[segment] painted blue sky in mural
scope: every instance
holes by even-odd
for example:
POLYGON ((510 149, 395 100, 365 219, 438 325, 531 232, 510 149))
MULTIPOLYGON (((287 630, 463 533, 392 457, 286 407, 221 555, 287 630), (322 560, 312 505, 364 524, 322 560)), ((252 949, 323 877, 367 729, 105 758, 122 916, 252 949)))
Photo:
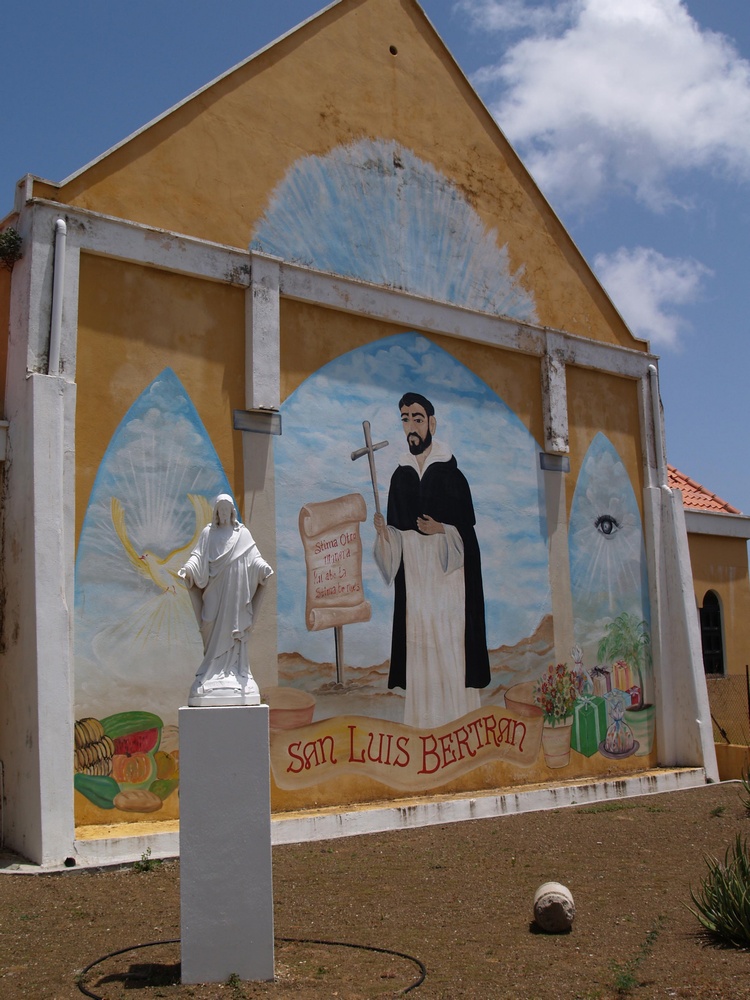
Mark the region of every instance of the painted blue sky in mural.
POLYGON ((218 492, 230 492, 227 479, 199 416, 177 376, 167 368, 136 399, 117 428, 100 465, 83 524, 76 562, 76 703, 83 714, 106 714, 125 708, 146 708, 171 718, 183 702, 202 655, 197 626, 186 590, 171 583, 170 572, 176 559, 210 518, 210 502, 218 492), (112 698, 124 700, 113 706, 112 698))
POLYGON ((457 187, 428 163, 393 141, 362 140, 335 149, 325 156, 307 156, 298 160, 275 190, 250 244, 253 248, 298 263, 485 312, 533 321, 536 317, 533 295, 523 287, 523 273, 510 274, 506 249, 496 231, 488 229, 457 187))
POLYGON ((340 356, 302 383, 282 406, 284 433, 276 442, 277 552, 279 587, 280 652, 298 652, 317 662, 333 661, 332 630, 313 633, 305 630, 305 562, 298 529, 298 514, 304 503, 325 501, 352 493, 361 493, 367 503, 368 519, 362 526, 364 590, 373 608, 371 622, 345 627, 346 662, 353 666, 372 666, 389 658, 393 591, 385 586, 372 558, 374 501, 366 458, 353 463, 350 452, 364 446, 362 420, 370 420, 374 441, 389 440, 389 446, 376 453, 381 508, 385 511, 388 485, 399 455, 406 450, 397 403, 404 391, 417 390, 434 402, 437 421, 436 437, 450 445, 472 489, 483 568, 489 647, 511 644, 531 634, 550 608, 546 529, 536 441, 509 408, 478 378, 446 352, 423 337, 412 333, 387 338, 340 356))
POLYGON ((615 448, 606 436, 600 432, 594 437, 584 459, 572 502, 569 527, 569 545, 576 642, 584 649, 586 663, 590 666, 596 662, 596 648, 608 623, 623 612, 637 615, 639 619, 650 620, 644 539, 637 500, 625 468, 615 448))

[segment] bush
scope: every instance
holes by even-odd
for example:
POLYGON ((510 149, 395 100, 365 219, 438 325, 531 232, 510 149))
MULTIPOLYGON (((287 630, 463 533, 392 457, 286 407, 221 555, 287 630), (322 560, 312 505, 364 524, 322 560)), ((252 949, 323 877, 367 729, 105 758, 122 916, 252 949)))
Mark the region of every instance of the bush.
POLYGON ((18 232, 14 228, 9 228, 0 233, 0 266, 12 271, 13 266, 22 256, 22 241, 18 232))
POLYGON ((740 801, 746 812, 750 813, 750 775, 747 769, 743 769, 741 780, 741 784, 742 788, 740 792, 740 801))
POLYGON ((723 863, 712 857, 706 857, 708 872, 698 891, 689 890, 696 909, 689 908, 709 935, 722 943, 738 947, 750 947, 750 861, 748 857, 746 844, 737 833, 734 845, 727 849, 723 863))

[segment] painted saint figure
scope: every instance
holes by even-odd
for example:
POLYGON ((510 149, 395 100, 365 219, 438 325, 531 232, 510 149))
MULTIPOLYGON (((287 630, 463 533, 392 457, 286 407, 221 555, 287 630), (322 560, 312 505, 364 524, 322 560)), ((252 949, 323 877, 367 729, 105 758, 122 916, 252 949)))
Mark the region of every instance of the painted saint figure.
POLYGON ((438 727, 480 707, 479 690, 490 683, 480 554, 474 526, 475 518, 470 488, 449 448, 434 438, 436 420, 432 403, 419 393, 406 393, 398 403, 409 450, 401 458, 390 482, 387 517, 375 514, 375 559, 385 581, 395 587, 389 686, 406 689, 404 724, 420 728, 438 727))
POLYGON ((204 657, 191 689, 188 704, 192 706, 219 705, 251 705, 260 703, 259 690, 249 668, 249 635, 257 615, 264 591, 264 584, 274 571, 263 559, 248 529, 239 522, 232 497, 221 493, 214 502, 212 522, 204 528, 192 553, 179 573, 187 585, 203 640, 204 657))

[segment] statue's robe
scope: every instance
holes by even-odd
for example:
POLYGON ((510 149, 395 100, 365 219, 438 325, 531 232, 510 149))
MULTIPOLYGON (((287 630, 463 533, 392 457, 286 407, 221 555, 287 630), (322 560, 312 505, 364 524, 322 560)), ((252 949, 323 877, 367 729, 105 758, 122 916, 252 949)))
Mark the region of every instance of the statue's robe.
POLYGON ((203 640, 204 656, 190 695, 204 696, 217 691, 245 685, 251 677, 249 672, 248 637, 264 591, 262 586, 273 571, 263 559, 249 530, 239 522, 227 534, 213 524, 204 528, 186 564, 192 575, 194 585, 188 588, 203 640))

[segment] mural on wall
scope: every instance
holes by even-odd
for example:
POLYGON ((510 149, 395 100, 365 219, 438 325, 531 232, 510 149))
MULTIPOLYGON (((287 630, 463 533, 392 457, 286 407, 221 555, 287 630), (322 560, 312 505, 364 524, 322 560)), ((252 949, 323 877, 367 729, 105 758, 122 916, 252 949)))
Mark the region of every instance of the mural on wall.
POLYGON ((276 450, 278 566, 285 585, 279 593, 279 686, 264 692, 271 708, 273 775, 280 789, 300 789, 350 773, 369 777, 396 789, 414 792, 436 788, 492 760, 520 769, 539 762, 547 768, 609 769, 612 763, 653 749, 652 671, 645 557, 638 507, 625 467, 605 435, 597 434, 583 462, 572 505, 569 533, 575 642, 569 662, 555 663, 545 510, 538 445, 515 415, 479 378, 426 338, 414 333, 394 336, 343 355, 307 379, 283 404, 285 430, 276 450), (341 603, 348 618, 317 629, 310 620, 310 592, 317 586, 317 596, 341 603), (310 577, 310 552, 321 561, 310 577))
POLYGON ((396 142, 382 139, 364 139, 337 147, 324 156, 305 156, 295 163, 273 193, 269 204, 252 237, 251 248, 323 271, 339 274, 473 309, 532 322, 537 319, 533 294, 523 286, 523 270, 511 273, 506 246, 498 246, 498 233, 485 225, 458 187, 430 164, 396 142))
POLYGON ((366 773, 397 788, 430 788, 492 759, 508 759, 523 767, 536 760, 542 728, 541 710, 515 712, 503 705, 502 693, 514 683, 534 680, 547 665, 552 643, 546 525, 537 443, 522 423, 482 380, 425 337, 410 332, 387 338, 339 357, 308 378, 283 404, 284 434, 275 444, 279 589, 279 687, 265 692, 271 708, 273 769, 277 785, 293 789, 346 772, 366 773), (353 578, 369 611, 341 630, 309 628, 309 574, 299 528, 301 513, 343 500, 361 535, 361 575, 347 565, 354 540, 344 522, 333 519, 334 532, 313 534, 331 576, 320 581, 321 591, 353 578))
POLYGON ((75 706, 75 786, 87 802, 101 809, 121 811, 123 818, 161 810, 177 787, 179 764, 176 711, 184 703, 203 654, 188 593, 177 574, 211 516, 211 503, 217 494, 229 491, 229 484, 206 431, 182 384, 171 369, 166 369, 137 397, 117 428, 102 459, 89 500, 79 542, 75 570, 75 706))
MULTIPOLYGON (((596 770, 653 751, 653 679, 645 556, 639 510, 626 468, 607 437, 596 434, 580 468, 568 528, 575 643, 568 662, 555 663, 545 498, 538 443, 506 404, 476 375, 423 335, 405 332, 343 354, 310 376, 283 404, 284 433, 275 449, 278 595, 278 683, 261 691, 270 708, 272 772, 278 789, 296 791, 354 773, 411 794, 436 789, 490 762, 513 769, 578 767, 596 770)), ((204 427, 178 378, 167 368, 136 399, 114 434, 98 471, 83 524, 76 566, 76 707, 74 781, 78 824, 178 816, 179 750, 176 720, 203 654, 187 593, 176 574, 211 515, 210 501, 229 485, 204 427)))
POLYGON ((584 667, 591 684, 584 703, 578 706, 572 739, 587 756, 597 751, 612 759, 649 754, 653 748, 655 714, 653 672, 650 641, 650 614, 645 546, 639 508, 627 471, 614 446, 601 431, 594 436, 583 461, 572 502, 569 531, 571 582, 577 662, 584 667))

